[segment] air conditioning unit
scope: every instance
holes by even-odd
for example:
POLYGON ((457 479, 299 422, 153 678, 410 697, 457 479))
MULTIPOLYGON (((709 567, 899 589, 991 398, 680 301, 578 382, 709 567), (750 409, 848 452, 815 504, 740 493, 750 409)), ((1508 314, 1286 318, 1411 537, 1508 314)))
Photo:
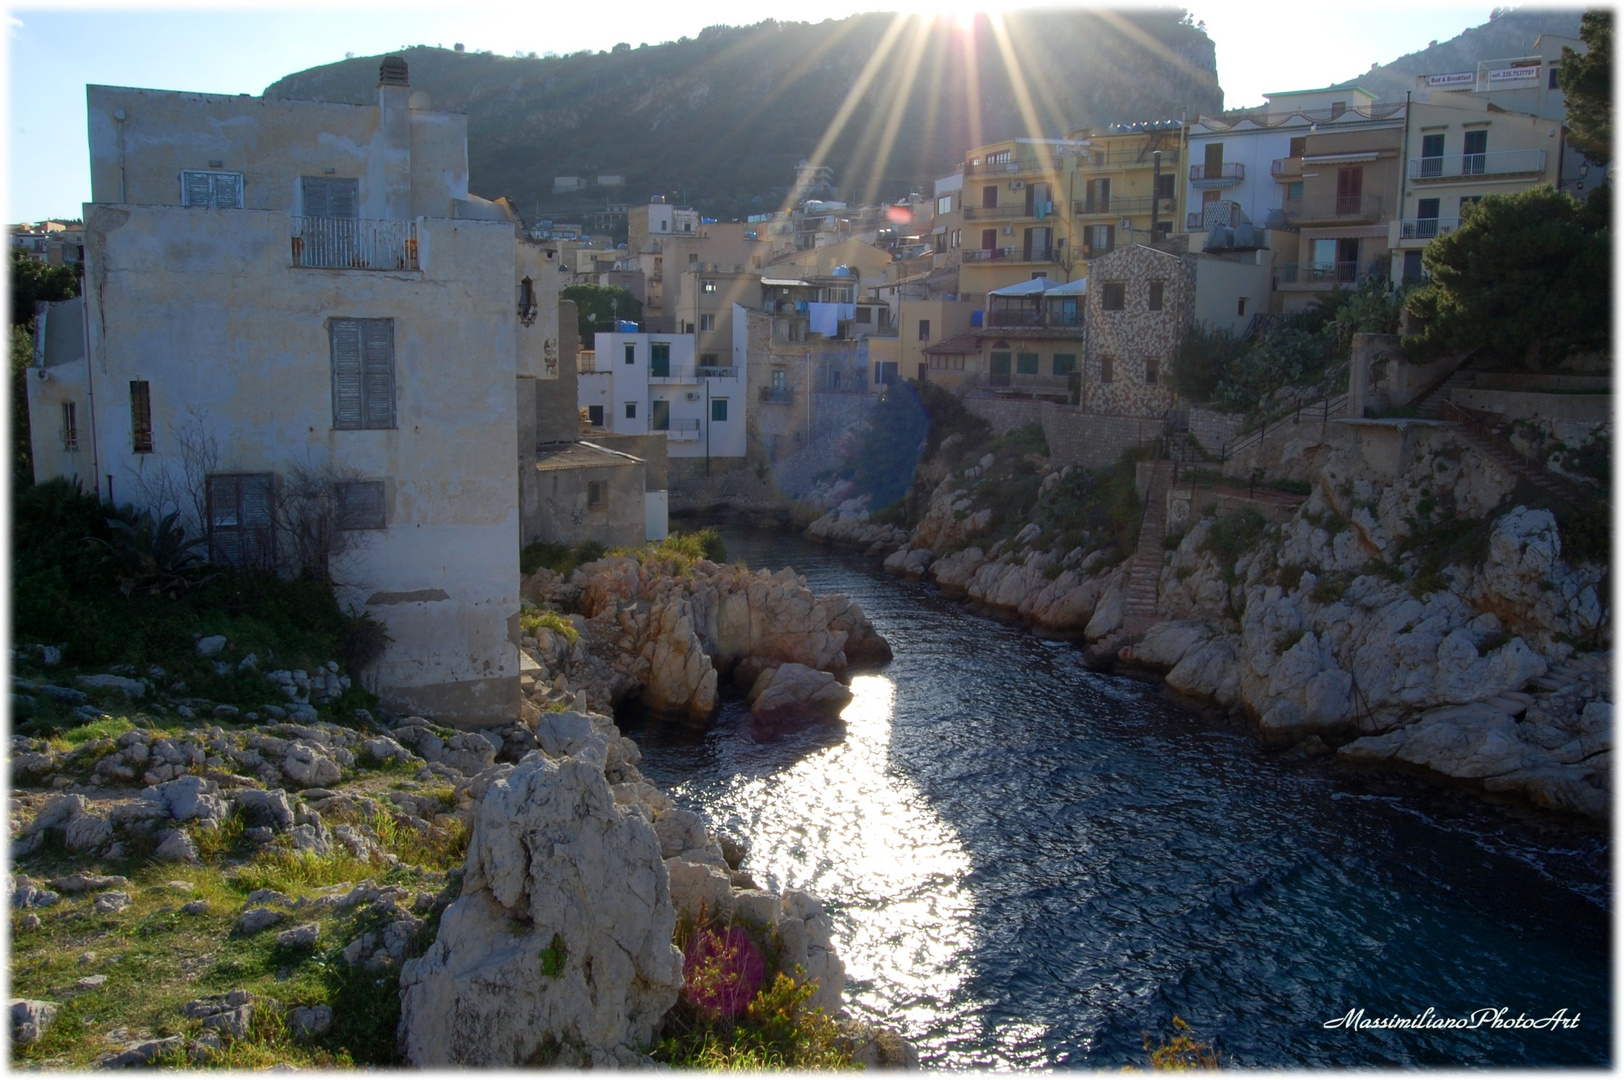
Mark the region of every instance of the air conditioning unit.
POLYGON ((1013 227, 1008 225, 1004 225, 1001 230, 1003 235, 1012 235, 1013 231, 1013 227))
POLYGON ((691 392, 686 392, 685 397, 687 401, 691 402, 698 401, 701 395, 697 392, 689 391, 691 392))
POLYGON ((1131 219, 1127 217, 1122 217, 1119 222, 1119 228, 1126 230, 1132 230, 1132 224, 1131 219))
POLYGON ((1012 180, 1010 183, 1010 190, 1023 190, 1025 187, 1025 182, 1021 180, 1012 180))

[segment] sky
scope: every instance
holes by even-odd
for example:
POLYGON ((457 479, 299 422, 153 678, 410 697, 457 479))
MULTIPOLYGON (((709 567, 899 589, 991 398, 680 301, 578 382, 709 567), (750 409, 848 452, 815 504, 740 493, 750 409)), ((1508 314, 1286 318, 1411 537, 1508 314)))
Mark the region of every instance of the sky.
MULTIPOLYGON (((7 222, 79 216, 89 193, 84 86, 98 84, 255 95, 284 75, 355 55, 369 56, 411 45, 454 45, 506 54, 608 49, 619 41, 653 44, 695 34, 709 24, 754 24, 776 12, 786 19, 809 20, 805 6, 764 4, 759 0, 709 0, 701 5, 616 1, 617 18, 603 18, 604 5, 546 0, 540 4, 486 5, 421 4, 417 0, 340 4, 293 0, 274 9, 177 0, 162 8, 99 1, 93 6, 72 2, 7 9, 6 77, 0 85, 7 122, 4 139, 7 222)), ((1231 108, 1261 103, 1264 92, 1328 85, 1488 21, 1490 5, 1446 2, 1333 4, 1189 0, 1185 5, 1215 41, 1219 80, 1231 108)), ((865 9, 958 15, 991 7, 1062 6, 1054 0, 1039 4, 976 2, 972 0, 826 0, 813 8, 820 17, 840 18, 865 9)))

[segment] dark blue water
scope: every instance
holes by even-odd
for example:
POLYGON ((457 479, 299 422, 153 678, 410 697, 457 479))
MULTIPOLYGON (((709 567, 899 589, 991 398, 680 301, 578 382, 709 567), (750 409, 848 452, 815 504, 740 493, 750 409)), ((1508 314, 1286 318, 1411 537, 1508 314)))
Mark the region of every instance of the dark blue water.
POLYGON ((853 1011, 899 1024, 917 1041, 927 1066, 1144 1066, 1144 1033, 1166 1034, 1176 1013, 1238 1066, 1524 1066, 1610 1063, 1610 852, 1606 837, 1575 834, 1449 793, 1367 777, 1263 751, 1244 728, 1227 728, 1164 701, 1157 686, 1086 671, 1075 645, 1044 641, 878 572, 877 565, 778 533, 726 532, 729 554, 754 566, 794 565, 818 592, 849 592, 893 645, 896 660, 875 675, 856 679, 844 726, 754 743, 735 704, 705 733, 627 724, 644 751, 644 771, 693 809, 750 840, 749 870, 770 887, 805 886, 832 906, 853 1011), (1445 1017, 1501 1006, 1530 1018, 1579 1014, 1575 1030, 1347 1031, 1322 1025, 1357 1008, 1369 1018, 1417 1015, 1430 1007, 1445 1017))

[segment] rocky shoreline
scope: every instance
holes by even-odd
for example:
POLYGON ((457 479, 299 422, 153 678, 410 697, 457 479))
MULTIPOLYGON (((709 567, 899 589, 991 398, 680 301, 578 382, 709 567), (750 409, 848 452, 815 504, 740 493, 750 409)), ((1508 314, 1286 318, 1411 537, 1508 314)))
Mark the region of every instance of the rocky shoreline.
MULTIPOLYGON (((112 921, 101 936, 117 935, 119 920, 179 919, 249 948, 265 934, 294 965, 318 958, 359 975, 399 981, 398 1053, 408 1066, 651 1066, 648 1051, 695 969, 672 940, 678 926, 744 925, 771 945, 778 966, 811 984, 808 1005, 836 1019, 835 1049, 870 1067, 916 1066, 918 1054, 894 1032, 844 1015, 844 974, 821 902, 801 890, 763 891, 744 868, 743 842, 706 831, 698 815, 679 809, 638 771, 639 751, 608 715, 614 704, 636 699, 680 722, 705 719, 715 707, 719 673, 749 689, 764 720, 837 714, 850 697, 839 680, 854 664, 883 662, 890 650, 849 598, 814 596, 793 572, 757 573, 698 560, 680 566, 646 555, 607 558, 563 578, 543 572, 525 581, 526 598, 576 609, 572 616, 525 614, 526 697, 520 718, 500 728, 456 732, 420 718, 359 711, 351 723, 221 714, 213 724, 187 718, 209 704, 149 700, 121 734, 79 742, 12 739, 12 928, 23 940, 91 916, 112 921), (333 861, 375 874, 366 880, 246 890, 232 885, 253 868, 318 867, 333 861), (149 858, 199 880, 157 884, 100 872, 149 858), (30 857, 83 869, 37 878, 15 866, 30 857), (464 837, 468 852, 433 866, 433 851, 457 852, 464 837)), ((296 1045, 316 1045, 352 1019, 346 1001, 283 1000, 243 987, 185 1001, 159 1028, 112 1028, 94 1065, 231 1062, 270 1023, 296 1045)), ((70 985, 11 999, 13 1044, 37 1044, 78 996, 102 994, 108 975, 94 973, 70 985)), ((33 692, 76 694, 86 723, 118 723, 75 689, 27 681, 33 692)), ((88 681, 100 698, 149 690, 88 681)), ((312 710, 308 674, 294 702, 312 710)))
MULTIPOLYGON (((1080 639, 1094 665, 1154 673, 1186 701, 1243 714, 1262 738, 1355 765, 1398 766, 1592 824, 1608 821, 1612 794, 1611 655, 1603 562, 1565 559, 1558 522, 1550 511, 1511 503, 1519 477, 1440 424, 1412 434, 1397 474, 1372 464, 1357 437, 1347 431, 1306 431, 1282 456, 1310 494, 1273 524, 1240 511, 1190 508, 1153 568, 1155 615, 1138 628, 1128 618, 1134 557, 1110 543, 1061 547, 1061 529, 1032 523, 993 537, 998 481, 1026 474, 1047 494, 1072 479, 1072 469, 1053 469, 1041 454, 999 462, 991 452, 974 458, 952 438, 917 472, 915 490, 928 493, 912 530, 873 517, 847 484, 818 493, 831 508, 806 529, 809 538, 862 550, 892 573, 932 583, 942 592, 1050 634, 1080 639), (1476 530, 1477 556, 1444 562, 1430 549, 1476 530)), ((1206 496, 1186 492, 1186 507, 1206 496)))

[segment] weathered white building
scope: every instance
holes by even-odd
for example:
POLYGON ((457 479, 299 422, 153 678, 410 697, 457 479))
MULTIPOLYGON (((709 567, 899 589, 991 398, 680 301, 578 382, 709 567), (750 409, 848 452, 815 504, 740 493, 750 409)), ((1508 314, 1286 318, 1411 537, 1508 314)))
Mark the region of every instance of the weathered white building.
POLYGON ((578 401, 590 424, 621 435, 665 434, 669 458, 742 458, 745 454, 745 369, 736 365, 696 365, 694 334, 597 333, 590 372, 583 367, 578 377, 578 401))
POLYGON ((46 318, 79 317, 80 334, 47 333, 29 398, 41 477, 75 475, 107 499, 192 510, 216 560, 289 570, 295 558, 286 525, 293 477, 314 474, 329 486, 346 544, 331 567, 343 603, 383 621, 392 643, 365 680, 389 708, 471 725, 510 720, 519 710, 518 600, 520 401, 533 433, 538 382, 558 377, 557 270, 551 249, 522 240, 510 213, 467 192, 466 116, 414 107, 404 61, 390 56, 381 66, 378 104, 366 106, 96 86, 87 88, 93 202, 85 205, 85 303, 46 318))

